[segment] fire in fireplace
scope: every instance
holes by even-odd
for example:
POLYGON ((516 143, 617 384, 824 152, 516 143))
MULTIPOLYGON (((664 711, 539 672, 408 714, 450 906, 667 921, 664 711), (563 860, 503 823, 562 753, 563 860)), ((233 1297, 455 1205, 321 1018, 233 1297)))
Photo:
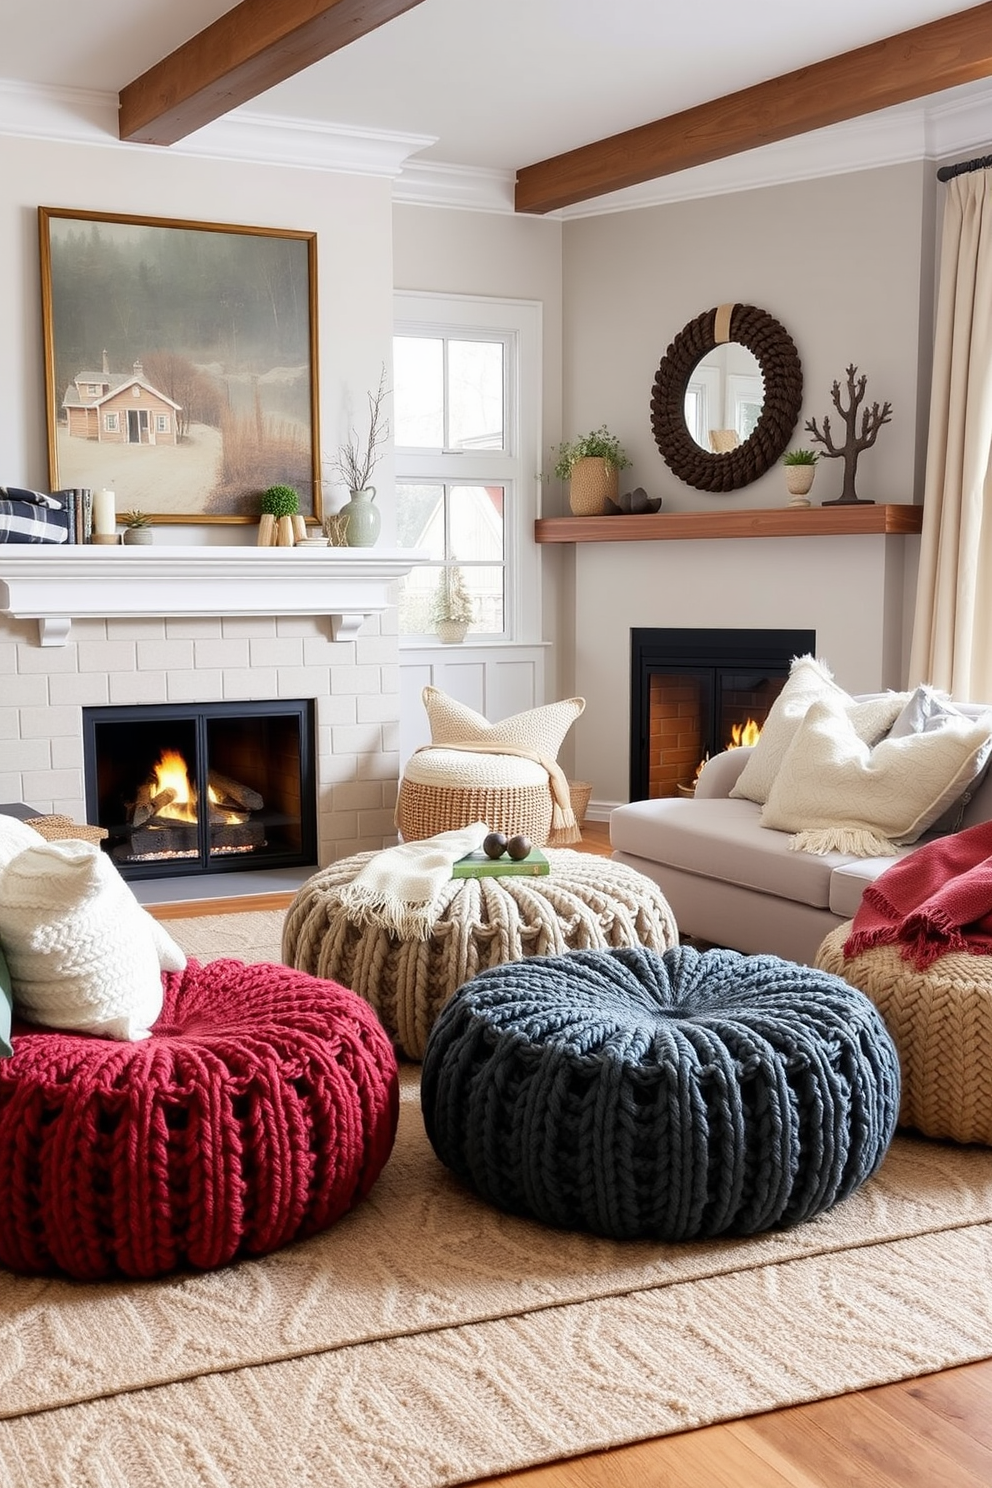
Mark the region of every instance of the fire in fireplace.
POLYGON ((631 635, 630 800, 637 800, 691 793, 700 766, 715 752, 755 741, 773 703, 786 681, 792 657, 815 652, 815 632, 810 630, 691 629, 633 629, 631 635))
POLYGON ((88 820, 108 829, 105 847, 125 877, 149 877, 169 874, 309 864, 316 862, 316 832, 313 701, 289 701, 95 708, 83 710, 84 762, 88 820))

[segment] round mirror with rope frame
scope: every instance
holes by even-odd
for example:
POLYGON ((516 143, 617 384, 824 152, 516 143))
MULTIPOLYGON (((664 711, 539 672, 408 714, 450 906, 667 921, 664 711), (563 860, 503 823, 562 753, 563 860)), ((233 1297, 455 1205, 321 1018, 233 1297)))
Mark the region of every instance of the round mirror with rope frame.
POLYGON ((651 391, 651 422, 655 440, 665 461, 677 477, 697 489, 719 493, 740 489, 764 474, 785 452, 798 420, 802 399, 802 367, 795 344, 782 325, 768 313, 747 304, 715 306, 689 322, 670 344, 660 364, 651 391), (707 352, 728 341, 738 342, 753 354, 759 365, 764 386, 762 411, 750 436, 734 448, 715 454, 701 448, 688 428, 685 415, 685 396, 691 373, 707 352))

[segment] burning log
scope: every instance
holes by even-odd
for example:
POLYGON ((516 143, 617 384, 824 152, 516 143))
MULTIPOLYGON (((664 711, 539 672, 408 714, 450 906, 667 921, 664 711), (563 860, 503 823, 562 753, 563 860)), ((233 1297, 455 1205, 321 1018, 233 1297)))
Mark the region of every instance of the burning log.
POLYGON ((153 795, 153 785, 149 781, 139 787, 132 813, 132 824, 138 828, 155 817, 162 808, 173 803, 176 798, 176 791, 169 786, 153 795))
POLYGON ((238 809, 252 811, 262 810, 264 806, 264 799, 258 792, 231 778, 210 769, 208 776, 208 787, 213 790, 218 799, 217 804, 222 805, 228 800, 232 803, 230 809, 238 809))

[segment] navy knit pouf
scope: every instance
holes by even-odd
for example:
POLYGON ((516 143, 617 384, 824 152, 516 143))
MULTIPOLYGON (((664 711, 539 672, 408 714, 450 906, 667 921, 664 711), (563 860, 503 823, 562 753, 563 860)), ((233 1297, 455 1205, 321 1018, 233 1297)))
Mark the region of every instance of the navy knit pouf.
POLYGON ((724 1234, 749 1234, 810 1219, 851 1193, 878 1168, 894 1133, 900 1100, 899 1063, 894 1045, 870 999, 836 976, 774 957, 678 947, 661 954, 640 947, 531 958, 487 970, 464 985, 444 1007, 429 1036, 422 1072, 422 1106, 427 1133, 440 1160, 491 1204, 547 1223, 619 1239, 649 1237, 672 1242, 724 1234))

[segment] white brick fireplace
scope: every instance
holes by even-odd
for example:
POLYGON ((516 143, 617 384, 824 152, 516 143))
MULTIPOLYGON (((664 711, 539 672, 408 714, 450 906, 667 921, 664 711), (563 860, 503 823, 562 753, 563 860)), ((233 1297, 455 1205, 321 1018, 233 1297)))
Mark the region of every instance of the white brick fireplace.
POLYGON ((398 774, 399 677, 394 582, 424 559, 417 553, 360 549, 273 549, 163 546, 155 547, 7 548, 0 556, 0 802, 20 802, 84 821, 82 708, 94 706, 298 698, 315 698, 319 863, 396 840, 392 817, 398 774))

